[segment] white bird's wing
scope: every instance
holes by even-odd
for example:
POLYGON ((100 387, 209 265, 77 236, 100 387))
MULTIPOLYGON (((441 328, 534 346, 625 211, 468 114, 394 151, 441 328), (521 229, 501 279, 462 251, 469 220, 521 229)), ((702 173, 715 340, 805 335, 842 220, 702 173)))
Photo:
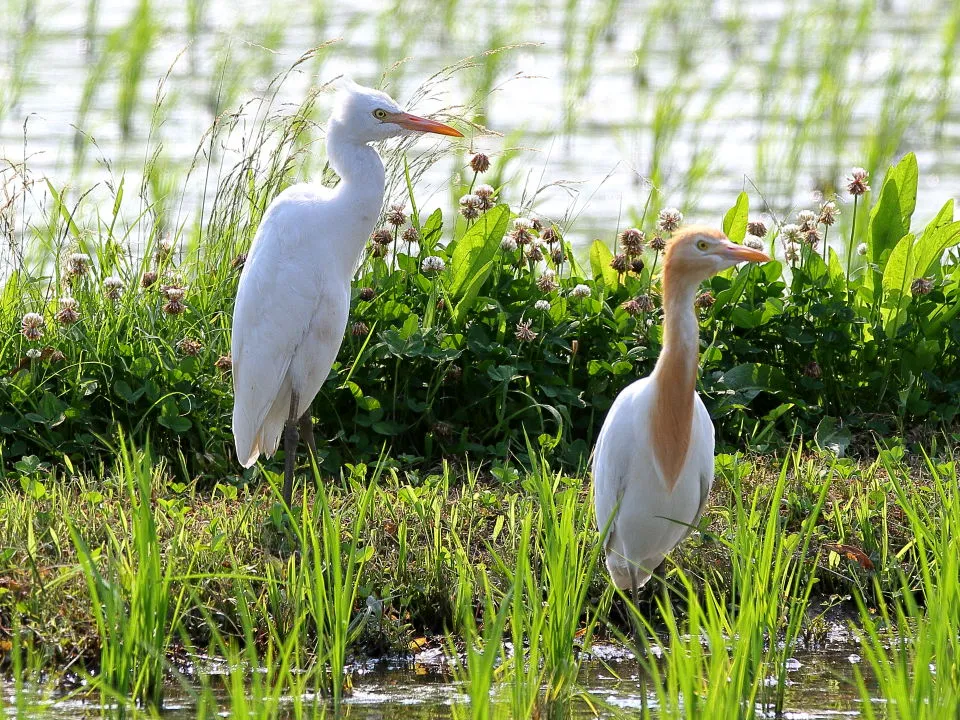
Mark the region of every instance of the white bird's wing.
POLYGON ((232 352, 234 393, 233 428, 238 460, 246 467, 252 466, 261 452, 270 456, 276 449, 283 423, 289 414, 291 380, 288 372, 299 348, 308 334, 312 321, 329 295, 325 290, 322 259, 309 258, 309 247, 317 244, 304 242, 304 233, 330 233, 329 229, 304 224, 302 208, 298 207, 297 200, 281 194, 271 204, 257 232, 240 279, 233 317, 232 352))
POLYGON ((616 520, 614 516, 623 497, 631 471, 631 462, 638 447, 643 441, 638 437, 641 427, 634 420, 638 410, 636 406, 641 395, 650 382, 650 378, 643 378, 626 387, 617 397, 609 410, 599 433, 594 451, 592 470, 594 482, 594 500, 598 529, 602 533, 606 527, 605 550, 609 548, 616 534, 616 520))

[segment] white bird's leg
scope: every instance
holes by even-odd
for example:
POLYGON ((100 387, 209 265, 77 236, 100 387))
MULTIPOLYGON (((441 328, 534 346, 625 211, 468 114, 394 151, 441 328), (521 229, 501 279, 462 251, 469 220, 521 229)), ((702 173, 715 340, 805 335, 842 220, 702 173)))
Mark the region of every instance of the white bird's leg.
POLYGON ((309 452, 315 461, 319 464, 320 459, 318 454, 315 437, 312 418, 309 406, 308 409, 300 419, 300 433, 304 438, 308 447, 309 452))
POLYGON ((283 500, 287 507, 291 507, 297 447, 299 439, 298 434, 298 425, 299 419, 297 413, 299 402, 298 392, 291 391, 290 411, 284 427, 285 472, 282 493, 283 500))

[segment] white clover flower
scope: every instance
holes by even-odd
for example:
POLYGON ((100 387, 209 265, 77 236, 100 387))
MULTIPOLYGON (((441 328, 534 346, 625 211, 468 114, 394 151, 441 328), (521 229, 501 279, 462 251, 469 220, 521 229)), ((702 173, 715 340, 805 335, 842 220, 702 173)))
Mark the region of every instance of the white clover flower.
POLYGON ((800 238, 801 229, 799 225, 791 223, 790 224, 786 224, 781 227, 781 238, 784 243, 798 242, 800 238))
POLYGON ((658 216, 657 226, 660 231, 665 232, 672 232, 678 228, 683 222, 683 214, 676 208, 668 207, 661 210, 658 216))
POLYGON ((81 276, 87 274, 91 260, 89 255, 84 253, 73 253, 68 257, 67 264, 67 274, 73 276, 81 276))
POLYGON ((104 279, 103 283, 105 296, 109 299, 114 300, 119 299, 121 293, 123 289, 123 281, 115 274, 104 279))
POLYGON ((800 258, 800 245, 795 242, 788 242, 785 247, 785 259, 791 263, 795 263, 800 258))
POLYGON ((29 348, 26 352, 26 357, 32 360, 39 359, 42 355, 42 351, 37 348, 29 348))
POLYGON ((804 210, 797 213, 797 222, 800 226, 809 225, 814 225, 818 216, 813 212, 808 210, 804 210))
POLYGON ((437 273, 442 272, 445 268, 445 263, 443 259, 437 256, 427 256, 422 262, 422 271, 425 273, 437 273))
POLYGON ((868 247, 867 243, 863 242, 857 245, 856 250, 857 255, 861 256, 865 256, 868 251, 868 247))
POLYGON ((533 227, 533 223, 531 219, 527 217, 516 217, 513 222, 513 226, 514 230, 529 230, 533 227))
POLYGON ((41 338, 43 334, 43 329, 45 325, 45 321, 42 315, 34 312, 28 312, 22 317, 21 326, 21 332, 27 340, 35 341, 41 338))
POLYGON ((534 306, 536 310, 543 312, 548 312, 551 307, 550 301, 543 299, 536 301, 534 306))
POLYGON ((584 284, 578 284, 569 292, 572 297, 583 299, 591 296, 592 292, 589 286, 584 284))
POLYGON ((508 235, 501 240, 500 246, 501 250, 508 252, 512 252, 516 250, 518 246, 515 239, 512 236, 508 235))
POLYGON ((751 235, 747 235, 743 242, 744 246, 760 251, 764 251, 765 247, 764 242, 758 237, 751 235))

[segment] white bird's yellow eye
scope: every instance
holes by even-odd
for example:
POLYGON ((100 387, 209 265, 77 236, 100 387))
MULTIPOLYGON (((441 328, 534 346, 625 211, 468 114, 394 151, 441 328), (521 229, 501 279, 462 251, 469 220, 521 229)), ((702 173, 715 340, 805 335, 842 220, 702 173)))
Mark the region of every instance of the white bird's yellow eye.
POLYGON ((707 241, 703 240, 699 240, 696 245, 697 248, 702 251, 706 251, 709 247, 709 245, 707 241))
POLYGON ((387 117, 387 112, 382 109, 377 109, 373 111, 373 116, 378 119, 382 120, 387 117))

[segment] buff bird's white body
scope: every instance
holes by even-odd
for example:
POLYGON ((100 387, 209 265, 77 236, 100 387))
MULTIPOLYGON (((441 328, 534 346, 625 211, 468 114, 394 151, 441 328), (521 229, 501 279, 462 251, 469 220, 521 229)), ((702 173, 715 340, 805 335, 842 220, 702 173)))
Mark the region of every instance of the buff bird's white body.
POLYGON ((652 374, 629 385, 616 398, 605 419, 596 443, 593 462, 594 498, 598 528, 605 533, 606 563, 613 582, 622 589, 635 590, 647 582, 662 561, 690 532, 702 513, 714 478, 715 432, 709 413, 695 390, 699 358, 699 322, 693 305, 700 282, 737 262, 769 260, 762 252, 730 242, 722 233, 708 228, 693 227, 682 230, 673 238, 664 256, 663 277, 664 334, 662 351, 652 374))

